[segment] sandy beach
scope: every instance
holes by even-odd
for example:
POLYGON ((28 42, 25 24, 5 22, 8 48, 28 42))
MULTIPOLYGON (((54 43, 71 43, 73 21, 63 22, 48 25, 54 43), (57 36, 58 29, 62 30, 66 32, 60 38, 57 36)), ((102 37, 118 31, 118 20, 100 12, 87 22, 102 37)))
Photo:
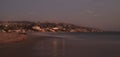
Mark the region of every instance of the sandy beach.
POLYGON ((10 43, 17 42, 27 39, 27 36, 23 34, 15 33, 0 33, 0 44, 10 43))

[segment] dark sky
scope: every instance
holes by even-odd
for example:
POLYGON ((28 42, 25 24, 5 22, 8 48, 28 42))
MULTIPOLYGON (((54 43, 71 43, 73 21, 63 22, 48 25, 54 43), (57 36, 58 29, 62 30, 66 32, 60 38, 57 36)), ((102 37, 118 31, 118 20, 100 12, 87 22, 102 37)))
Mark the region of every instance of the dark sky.
POLYGON ((0 0, 0 20, 25 20, 38 21, 42 21, 59 22, 64 22, 71 23, 84 26, 99 28, 104 30, 119 31, 120 31, 120 0, 0 0))

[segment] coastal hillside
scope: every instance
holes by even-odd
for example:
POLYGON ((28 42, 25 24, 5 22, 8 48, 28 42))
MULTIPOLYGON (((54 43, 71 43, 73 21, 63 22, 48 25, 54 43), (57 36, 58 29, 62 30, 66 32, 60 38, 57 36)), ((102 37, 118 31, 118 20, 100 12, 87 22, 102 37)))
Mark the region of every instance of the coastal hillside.
POLYGON ((74 25, 72 24, 62 23, 58 23, 44 22, 37 22, 23 21, 0 21, 0 32, 16 32, 20 33, 35 32, 104 32, 101 30, 96 28, 92 28, 81 26, 74 25))

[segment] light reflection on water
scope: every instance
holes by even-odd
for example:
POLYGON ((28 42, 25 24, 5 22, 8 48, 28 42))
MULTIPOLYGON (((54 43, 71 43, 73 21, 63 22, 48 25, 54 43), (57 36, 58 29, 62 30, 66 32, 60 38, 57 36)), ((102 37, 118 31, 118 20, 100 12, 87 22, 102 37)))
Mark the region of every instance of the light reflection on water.
POLYGON ((35 56, 40 57, 38 56, 49 57, 64 57, 65 53, 64 55, 65 51, 65 42, 64 41, 66 40, 62 39, 53 38, 55 39, 50 38, 52 39, 46 39, 36 42, 38 43, 34 45, 35 54, 34 52, 35 56))
MULTIPOLYGON (((64 34, 62 38, 56 38, 58 37, 54 38, 55 37, 51 38, 53 37, 44 38, 43 36, 43 38, 39 37, 43 40, 38 41, 36 44, 35 46, 34 44, 34 50, 37 50, 34 53, 35 56, 38 57, 82 57, 80 56, 85 57, 113 57, 120 56, 120 49, 118 48, 120 48, 119 44, 120 46, 119 33, 118 35, 114 34, 116 35, 112 35, 106 34, 107 35, 101 34, 96 34, 98 35, 90 34, 92 35, 88 34, 86 34, 80 35, 82 34, 74 35, 72 34, 68 35, 64 34), (70 37, 71 36, 73 37, 70 37)), ((60 34, 57 36, 61 36, 60 34)))
MULTIPOLYGON (((120 41, 119 37, 120 38, 119 34, 117 35, 116 33, 115 35, 111 34, 112 35, 107 34, 103 35, 99 34, 95 35, 97 34, 71 34, 67 35, 69 34, 63 34, 67 36, 63 37, 63 38, 58 37, 54 37, 52 36, 51 38, 50 34, 48 37, 46 34, 43 36, 42 36, 38 34, 39 35, 28 35, 30 40, 30 43, 25 43, 13 46, 13 47, 0 48, 0 57, 120 57, 120 41), (69 35, 74 37, 66 37, 68 36, 69 36, 69 35)), ((61 36, 60 34, 57 35, 61 36)))

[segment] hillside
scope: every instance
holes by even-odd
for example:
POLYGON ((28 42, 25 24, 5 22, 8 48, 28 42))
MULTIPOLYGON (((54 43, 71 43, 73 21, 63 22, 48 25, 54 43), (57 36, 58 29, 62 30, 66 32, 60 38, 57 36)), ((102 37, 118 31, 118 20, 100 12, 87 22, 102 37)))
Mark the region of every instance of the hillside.
POLYGON ((71 24, 61 23, 57 23, 43 22, 36 22, 22 21, 0 21, 0 32, 16 32, 20 33, 35 32, 103 32, 103 31, 99 29, 86 27, 82 26, 79 26, 71 24))

